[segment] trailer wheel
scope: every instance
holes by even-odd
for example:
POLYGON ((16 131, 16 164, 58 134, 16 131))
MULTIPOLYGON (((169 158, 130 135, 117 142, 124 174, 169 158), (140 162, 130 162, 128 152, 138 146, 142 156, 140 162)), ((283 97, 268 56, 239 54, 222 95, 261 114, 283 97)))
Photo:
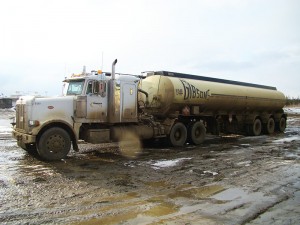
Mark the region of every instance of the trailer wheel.
POLYGON ((69 134, 63 129, 58 127, 54 127, 45 131, 39 139, 38 144, 38 148, 37 150, 39 154, 42 159, 51 161, 58 160, 65 158, 69 152, 71 147, 71 139, 69 134))
POLYGON ((183 146, 185 144, 187 137, 187 130, 184 124, 180 122, 174 124, 169 135, 169 140, 171 145, 181 147, 179 146, 183 146))
POLYGON ((189 135, 188 135, 190 140, 193 144, 198 145, 202 143, 203 143, 204 140, 206 135, 206 129, 203 123, 199 121, 193 124, 192 125, 189 130, 189 135))
POLYGON ((268 134, 273 134, 275 130, 275 122, 273 118, 269 118, 265 126, 265 132, 268 134))
POLYGON ((251 132, 253 136, 259 136, 261 134, 262 128, 261 120, 259 119, 255 119, 254 123, 253 123, 251 132))
POLYGON ((286 119, 283 117, 281 117, 280 121, 279 121, 277 126, 279 127, 277 128, 279 132, 284 132, 286 128, 286 119))

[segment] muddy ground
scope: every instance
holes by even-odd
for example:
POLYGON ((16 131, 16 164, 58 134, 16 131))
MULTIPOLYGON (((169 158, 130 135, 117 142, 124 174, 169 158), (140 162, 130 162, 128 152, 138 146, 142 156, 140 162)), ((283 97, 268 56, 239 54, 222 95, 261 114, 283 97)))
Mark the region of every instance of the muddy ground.
POLYGON ((14 114, 9 110, 1 110, 0 115, 0 224, 206 224, 300 224, 300 108, 290 108, 287 131, 283 134, 256 137, 230 136, 219 137, 209 136, 203 145, 197 147, 188 145, 183 148, 170 148, 158 145, 144 148, 142 153, 135 159, 112 153, 120 150, 116 145, 96 146, 81 144, 79 153, 72 151, 66 160, 53 163, 42 162, 16 146, 16 141, 11 137, 9 119, 14 114))

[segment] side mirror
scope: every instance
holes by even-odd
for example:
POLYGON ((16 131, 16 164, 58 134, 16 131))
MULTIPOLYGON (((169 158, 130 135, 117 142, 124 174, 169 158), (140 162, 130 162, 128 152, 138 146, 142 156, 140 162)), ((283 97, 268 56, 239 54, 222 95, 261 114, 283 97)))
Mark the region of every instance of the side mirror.
POLYGON ((99 82, 98 81, 94 81, 93 84, 93 92, 92 90, 93 94, 98 94, 99 92, 99 82))
POLYGON ((99 94, 102 96, 100 97, 105 97, 106 95, 106 82, 104 81, 100 81, 98 82, 99 94))

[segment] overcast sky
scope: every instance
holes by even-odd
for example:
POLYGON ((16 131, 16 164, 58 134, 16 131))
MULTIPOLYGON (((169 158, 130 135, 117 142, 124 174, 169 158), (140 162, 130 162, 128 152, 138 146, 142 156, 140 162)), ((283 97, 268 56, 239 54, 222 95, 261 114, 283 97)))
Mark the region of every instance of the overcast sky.
POLYGON ((139 74, 143 71, 156 70, 165 70, 275 86, 286 95, 293 97, 300 97, 300 0, 141 0, 37 0, 1 1, 0 10, 0 94, 9 95, 19 91, 23 93, 38 92, 43 95, 60 95, 64 77, 74 73, 80 73, 85 64, 87 71, 101 69, 103 60, 103 71, 110 71, 112 60, 118 59, 116 72, 139 74))

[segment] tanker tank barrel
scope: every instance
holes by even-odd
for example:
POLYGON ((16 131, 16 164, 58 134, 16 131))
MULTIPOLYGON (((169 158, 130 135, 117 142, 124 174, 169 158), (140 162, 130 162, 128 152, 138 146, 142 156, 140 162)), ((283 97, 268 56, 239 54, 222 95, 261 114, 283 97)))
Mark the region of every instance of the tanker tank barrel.
POLYGON ((223 79, 196 75, 187 74, 174 72, 164 71, 154 71, 156 72, 148 73, 148 76, 157 75, 159 75, 169 77, 179 78, 196 80, 205 81, 211 82, 218 83, 233 85, 237 85, 249 87, 261 88, 266 89, 273 90, 277 90, 277 88, 275 87, 265 85, 250 83, 243 82, 230 80, 223 79))

